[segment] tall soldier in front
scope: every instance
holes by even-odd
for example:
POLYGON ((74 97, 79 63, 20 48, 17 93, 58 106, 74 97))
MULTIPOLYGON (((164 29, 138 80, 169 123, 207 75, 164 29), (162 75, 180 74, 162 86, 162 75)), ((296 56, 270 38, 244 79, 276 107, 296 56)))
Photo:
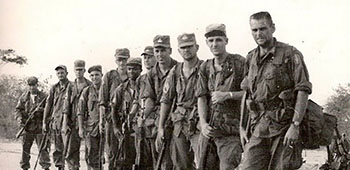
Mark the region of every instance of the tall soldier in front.
POLYGON ((241 156, 242 150, 239 135, 240 101, 243 93, 240 88, 240 84, 243 78, 244 63, 245 59, 241 56, 237 54, 231 54, 226 51, 226 45, 229 43, 226 34, 225 24, 212 24, 207 26, 205 35, 207 44, 214 58, 206 61, 201 65, 199 72, 199 78, 197 86, 198 106, 198 110, 200 119, 201 131, 201 135, 199 141, 199 151, 201 154, 199 166, 200 169, 207 167, 207 164, 203 166, 206 161, 204 155, 208 155, 203 151, 207 150, 208 145, 212 144, 215 148, 220 161, 220 170, 232 170, 238 166, 241 160, 241 156))
MULTIPOLYGON (((35 141, 39 149, 41 149, 40 162, 43 169, 48 170, 50 166, 50 162, 49 151, 50 145, 49 140, 43 137, 42 130, 42 121, 45 101, 47 95, 43 92, 38 89, 38 79, 35 77, 29 77, 27 80, 28 89, 20 98, 16 107, 15 115, 16 119, 19 124, 21 128, 24 128, 22 135, 23 136, 22 141, 22 152, 20 164, 23 170, 28 170, 30 167, 29 159, 30 161, 30 151, 33 143, 35 139, 35 141)), ((49 138, 49 136, 46 137, 49 138)))
POLYGON ((54 162, 56 167, 58 167, 58 170, 63 170, 65 164, 63 152, 64 152, 64 146, 61 129, 62 129, 63 111, 64 107, 63 106, 69 84, 70 83, 67 77, 68 74, 66 66, 60 65, 55 68, 57 77, 58 77, 59 81, 58 83, 54 84, 51 88, 48 96, 46 102, 43 119, 43 132, 46 133, 50 130, 54 139, 54 143, 55 145, 53 155, 54 162))
MULTIPOLYGON (((152 157, 158 159, 154 152, 155 148, 154 144, 157 131, 156 125, 158 125, 157 121, 159 120, 160 100, 162 95, 164 83, 169 72, 172 67, 178 62, 170 57, 172 50, 170 46, 170 37, 167 35, 156 35, 153 40, 154 54, 157 60, 156 65, 147 73, 146 80, 145 89, 140 100, 145 99, 145 108, 144 113, 142 120, 146 125, 148 129, 151 129, 151 134, 146 134, 151 142, 149 142, 153 154, 152 157)), ((166 151, 165 158, 162 162, 162 169, 166 170, 168 169, 172 169, 172 163, 170 157, 170 152, 169 147, 166 151)))
POLYGON ((112 116, 114 133, 117 137, 119 141, 118 145, 118 150, 116 160, 116 169, 121 170, 131 170, 134 163, 136 154, 135 143, 135 134, 133 128, 135 124, 133 121, 134 115, 130 113, 132 105, 134 101, 136 94, 137 87, 136 80, 139 76, 142 70, 142 65, 141 58, 129 58, 127 64, 126 63, 127 68, 128 80, 116 88, 112 104, 112 116))
POLYGON ((74 63, 74 70, 76 77, 75 81, 71 83, 68 87, 66 97, 64 104, 63 117, 63 125, 62 129, 64 142, 64 154, 69 170, 78 170, 80 166, 80 146, 81 142, 80 138, 78 134, 78 114, 77 116, 79 99, 82 93, 83 89, 92 83, 84 77, 85 69, 85 61, 81 60, 76 60, 74 63))
POLYGON ((244 148, 244 159, 242 169, 247 170, 287 170, 298 169, 302 163, 301 151, 302 151, 300 140, 299 141, 300 124, 303 119, 307 104, 308 96, 311 92, 312 85, 309 80, 308 72, 301 53, 294 47, 278 41, 272 36, 276 29, 269 12, 259 12, 250 16, 250 25, 252 35, 258 47, 249 52, 245 66, 245 78, 242 84, 242 88, 246 90, 247 96, 245 102, 249 115, 250 127, 245 129, 248 133, 242 133, 242 136, 245 140, 246 144, 244 148))
POLYGON ((123 82, 127 80, 126 65, 127 60, 130 56, 130 51, 126 48, 120 48, 116 49, 115 56, 115 61, 117 65, 117 69, 114 69, 106 73, 103 77, 99 95, 99 101, 100 115, 101 113, 100 120, 100 129, 101 133, 105 133, 106 139, 106 150, 109 162, 108 170, 113 170, 115 163, 113 162, 117 153, 118 147, 118 140, 114 134, 113 131, 111 113, 110 115, 111 108, 111 104, 114 92, 117 87, 123 82), (102 131, 105 129, 105 132, 102 131))
POLYGON ((203 61, 198 58, 197 53, 199 47, 196 42, 195 36, 193 33, 189 34, 185 33, 178 36, 178 50, 184 61, 183 63, 179 63, 171 69, 165 83, 161 100, 160 118, 156 144, 158 148, 166 132, 164 126, 168 118, 173 101, 176 100, 176 110, 171 114, 171 118, 174 128, 171 141, 171 151, 172 149, 171 157, 173 164, 175 170, 184 170, 197 169, 194 163, 198 163, 198 157, 197 146, 199 134, 200 131, 197 128, 198 119, 199 121, 197 106, 197 99, 195 96, 195 88, 198 78, 198 72, 200 65, 203 61))
POLYGON ((85 158, 87 165, 88 169, 95 170, 99 170, 103 169, 103 162, 104 164, 103 155, 104 141, 101 135, 103 135, 99 130, 99 126, 100 116, 98 104, 99 89, 101 85, 102 79, 102 68, 99 64, 94 66, 91 66, 88 70, 92 83, 92 84, 85 88, 84 88, 79 100, 77 111, 78 118, 79 134, 80 138, 85 139, 85 158))

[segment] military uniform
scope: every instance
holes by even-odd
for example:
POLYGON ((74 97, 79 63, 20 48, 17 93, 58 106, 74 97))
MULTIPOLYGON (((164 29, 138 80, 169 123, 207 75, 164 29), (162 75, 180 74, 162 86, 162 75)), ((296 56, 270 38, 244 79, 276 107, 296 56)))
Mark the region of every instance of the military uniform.
MULTIPOLYGON (((109 161, 109 169, 112 170, 113 168, 115 158, 117 150, 118 150, 117 145, 118 147, 118 140, 114 134, 113 135, 112 119, 110 114, 111 108, 111 101, 113 97, 115 89, 123 82, 126 81, 126 78, 124 79, 121 77, 117 70, 111 70, 104 75, 100 89, 98 102, 99 100, 99 106, 105 108, 105 124, 106 148, 109 161)), ((122 49, 117 49, 116 52, 115 57, 119 57, 128 58, 130 57, 130 53, 128 49, 124 48, 122 49)))
MULTIPOLYGON (((44 115, 43 123, 47 124, 49 120, 50 122, 49 127, 53 138, 54 140, 55 147, 54 148, 53 157, 56 168, 57 167, 63 168, 65 164, 64 160, 63 149, 64 151, 64 146, 63 139, 61 131, 62 127, 63 114, 64 106, 63 108, 65 98, 66 98, 67 89, 70 83, 68 79, 66 79, 62 84, 58 83, 54 84, 51 88, 47 99, 45 108, 44 115)), ((61 66, 56 67, 55 71, 56 70, 60 68, 67 70, 65 66, 59 65, 61 66)))
POLYGON ((198 115, 197 106, 197 99, 195 96, 195 87, 197 83, 199 66, 204 61, 198 60, 196 67, 190 75, 191 76, 186 79, 182 71, 183 63, 179 63, 174 67, 170 71, 164 86, 164 91, 160 102, 172 105, 172 99, 176 99, 176 110, 171 113, 171 119, 174 125, 173 135, 171 145, 172 154, 171 152, 172 159, 175 169, 196 169, 193 167, 194 159, 198 160, 199 156, 197 150, 197 146, 199 134, 200 131, 197 128, 197 124, 199 119, 198 115), (189 155, 189 151, 192 150, 192 151, 189 155), (196 155, 194 158, 194 152, 196 155))
POLYGON ((123 128, 123 124, 126 124, 127 128, 122 137, 117 138, 120 140, 122 138, 123 141, 118 141, 121 147, 118 150, 118 155, 116 165, 116 169, 131 170, 133 164, 135 159, 136 154, 135 145, 135 140, 134 133, 132 136, 134 122, 132 120, 132 115, 129 115, 134 98, 136 89, 136 87, 132 87, 129 80, 120 85, 115 91, 113 102, 113 108, 117 109, 115 114, 118 114, 118 119, 114 121, 117 128, 122 132, 124 127, 123 128))
POLYGON ((245 66, 245 78, 242 84, 242 88, 246 90, 248 94, 247 105, 251 119, 251 137, 245 147, 244 159, 242 168, 246 170, 281 169, 279 170, 296 169, 301 166, 301 148, 300 143, 293 148, 287 146, 283 146, 284 137, 291 124, 294 113, 294 106, 295 102, 291 95, 285 92, 294 93, 301 90, 311 93, 311 84, 309 80, 308 72, 304 62, 302 54, 295 48, 289 45, 279 42, 275 38, 273 48, 261 57, 259 47, 249 52, 245 66), (300 160, 296 162, 292 157, 300 160))
POLYGON ((68 166, 68 168, 72 170, 79 169, 80 165, 79 163, 80 157, 80 146, 81 142, 80 138, 78 134, 78 129, 77 116, 79 99, 81 95, 84 88, 92 84, 91 83, 91 82, 85 78, 84 77, 84 82, 81 88, 78 87, 78 85, 77 80, 76 80, 69 85, 67 90, 66 99, 64 105, 64 114, 67 114, 68 120, 67 125, 70 130, 67 134, 64 134, 64 138, 65 144, 68 144, 65 149, 66 151, 65 159, 66 159, 68 166))
MULTIPOLYGON (((196 93, 197 97, 205 96, 208 98, 211 114, 218 113, 213 122, 213 127, 217 128, 221 133, 223 137, 213 138, 216 148, 217 154, 220 160, 220 169, 233 169, 238 166, 241 160, 241 156, 242 150, 240 142, 239 133, 240 105, 240 101, 228 99, 221 103, 213 105, 210 100, 211 92, 218 91, 225 92, 240 91, 240 84, 243 78, 243 71, 245 59, 241 56, 237 54, 229 54, 223 63, 221 72, 214 69, 214 59, 210 59, 206 61, 200 66, 199 75, 196 93)), ((202 147, 201 144, 201 140, 204 136, 201 135, 199 139, 199 151, 202 147)))
MULTIPOLYGON (((33 114, 36 114, 31 121, 27 125, 23 134, 22 143, 22 151, 20 164, 22 169, 30 169, 29 159, 30 161, 30 152, 34 139, 39 149, 40 145, 43 141, 42 129, 43 107, 37 109, 36 108, 40 102, 46 99, 46 94, 40 91, 35 95, 30 93, 30 91, 26 91, 20 98, 16 107, 15 116, 16 114, 16 119, 22 127, 28 118, 30 113, 35 110, 39 110, 33 114)), ((44 140, 48 142, 43 144, 43 148, 41 152, 40 158, 40 162, 39 162, 43 169, 47 169, 51 166, 49 154, 50 142, 49 140, 44 140)), ((30 77, 28 80, 28 85, 32 85, 37 84, 37 79, 34 77, 30 77)))
POLYGON ((81 95, 79 100, 78 111, 78 115, 83 117, 85 128, 85 135, 86 133, 85 140, 85 159, 89 168, 92 168, 92 170, 99 170, 100 166, 103 161, 103 145, 104 141, 102 140, 101 135, 99 131, 99 122, 100 114, 98 104, 99 89, 94 87, 94 85, 90 85, 84 89, 81 95))
MULTIPOLYGON (((148 115, 144 115, 145 123, 143 126, 146 126, 146 132, 145 134, 148 141, 147 143, 151 145, 147 148, 151 148, 152 156, 154 162, 157 157, 155 150, 155 139, 157 131, 156 125, 158 125, 160 105, 160 100, 162 96, 163 90, 163 86, 170 70, 163 74, 160 69, 158 61, 156 64, 147 74, 145 82, 145 88, 143 94, 141 94, 141 100, 149 98, 154 101, 154 111, 148 115)), ((154 47, 159 46, 170 47, 170 36, 159 36, 159 35, 154 38, 154 47)), ((162 166, 162 168, 168 169, 172 168, 172 164, 170 156, 170 150, 166 150, 166 152, 162 166)), ((177 61, 171 58, 170 67, 172 67, 177 64, 177 61)), ((155 161, 154 164, 155 166, 155 161)))

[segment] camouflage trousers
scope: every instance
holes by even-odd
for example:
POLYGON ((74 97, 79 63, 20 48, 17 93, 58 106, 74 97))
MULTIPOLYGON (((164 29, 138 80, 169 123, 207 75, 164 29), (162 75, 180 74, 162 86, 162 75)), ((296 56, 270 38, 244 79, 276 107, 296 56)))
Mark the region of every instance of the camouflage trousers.
MULTIPOLYGON (((37 144, 38 148, 39 148, 43 138, 43 134, 35 134, 26 132, 23 134, 22 143, 22 151, 20 163, 21 168, 25 169, 29 169, 30 168, 30 164, 29 161, 31 156, 30 155, 30 151, 34 141, 37 144)), ((43 148, 41 152, 39 164, 41 165, 43 169, 49 168, 51 166, 50 161, 49 153, 50 147, 50 140, 45 140, 48 142, 44 144, 43 143, 43 148)), ((49 137, 50 136, 46 137, 49 138, 49 137)))
POLYGON ((283 146, 284 135, 279 135, 274 137, 268 138, 261 138, 253 136, 249 140, 249 142, 245 145, 244 150, 244 158, 241 170, 292 170, 300 168, 302 164, 302 147, 300 141, 294 146, 283 146))
POLYGON ((66 134, 63 135, 63 140, 65 141, 64 143, 68 145, 66 146, 64 146, 66 151, 65 159, 69 170, 79 170, 80 165, 79 160, 80 162, 80 152, 81 140, 78 134, 78 129, 76 128, 71 128, 71 131, 66 134))
POLYGON ((52 130, 52 134, 51 132, 54 142, 53 160, 53 161, 56 167, 63 167, 65 166, 64 155, 63 156, 64 148, 63 135, 61 131, 59 130, 52 130))
POLYGON ((102 138, 102 141, 99 133, 97 136, 92 136, 89 134, 87 134, 85 140, 85 158, 88 168, 89 169, 94 170, 98 170, 102 169, 102 168, 104 161, 104 138, 102 138))
MULTIPOLYGON (((242 149, 239 136, 233 135, 229 135, 231 136, 227 136, 216 138, 214 139, 209 142, 209 154, 207 158, 207 165, 209 165, 212 167, 206 167, 206 169, 211 170, 215 169, 226 170, 234 170, 240 164, 242 155, 242 149)), ((200 154, 202 148, 204 147, 202 141, 205 137, 201 134, 198 141, 198 151, 200 154)))
POLYGON ((198 147, 197 148, 198 143, 199 133, 193 135, 187 138, 186 137, 182 132, 177 138, 174 134, 172 138, 170 148, 171 146, 171 158, 173 163, 174 169, 175 170, 195 170, 198 166, 197 164, 199 160, 199 156, 198 147))

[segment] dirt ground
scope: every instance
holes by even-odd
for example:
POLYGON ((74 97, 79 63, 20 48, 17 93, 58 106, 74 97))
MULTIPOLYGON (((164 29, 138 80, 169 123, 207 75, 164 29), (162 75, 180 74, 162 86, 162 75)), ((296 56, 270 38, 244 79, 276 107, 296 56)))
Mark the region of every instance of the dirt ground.
MULTIPOLYGON (((21 150, 21 145, 20 141, 8 141, 0 140, 0 170, 16 170, 20 169, 19 165, 21 150)), ((319 167, 325 162, 327 157, 327 153, 325 148, 319 148, 321 149, 313 150, 307 150, 303 151, 303 157, 305 161, 304 165, 299 169, 302 170, 318 170, 319 167)), ((38 150, 36 145, 34 143, 34 145, 31 152, 32 157, 30 161, 32 167, 31 168, 33 169, 35 162, 36 157, 37 158, 38 154, 38 150)), ((84 160, 84 148, 85 147, 81 147, 81 151, 80 160, 81 170, 85 170, 87 169, 86 164, 84 160)), ((42 169, 39 164, 37 168, 37 170, 41 170, 42 169)), ((54 170, 57 169, 52 165, 51 169, 54 170)), ((108 169, 106 164, 104 169, 108 169)), ((51 158, 51 162, 52 160, 52 154, 50 154, 51 158)), ((83 146, 83 142, 82 145, 83 146)))

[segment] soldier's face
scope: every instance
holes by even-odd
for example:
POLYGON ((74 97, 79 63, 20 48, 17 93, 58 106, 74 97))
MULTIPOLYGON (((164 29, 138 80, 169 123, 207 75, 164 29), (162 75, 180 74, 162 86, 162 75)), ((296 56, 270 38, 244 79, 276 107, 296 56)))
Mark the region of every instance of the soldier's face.
POLYGON ((169 61, 170 61, 170 56, 172 52, 171 48, 159 47, 155 47, 154 50, 154 54, 158 63, 160 64, 164 64, 169 61))
POLYGON ((211 36, 206 39, 206 42, 211 51, 214 56, 218 56, 223 54, 226 53, 226 45, 228 44, 228 40, 227 37, 223 36, 211 36))
POLYGON ((150 69, 154 66, 157 61, 154 55, 150 55, 144 54, 146 55, 143 55, 144 60, 144 64, 146 68, 146 69, 150 69))
POLYGON ((84 68, 75 68, 74 71, 77 78, 80 78, 84 76, 85 70, 84 68))
POLYGON ((60 81, 66 79, 67 77, 68 72, 67 72, 63 69, 58 69, 56 72, 57 77, 60 81))
POLYGON ((263 18, 265 19, 258 19, 260 20, 252 19, 250 21, 251 32, 254 39, 257 44, 262 47, 266 47, 270 44, 273 39, 273 34, 275 30, 275 28, 274 24, 269 23, 267 19, 263 18))
POLYGON ((197 54, 198 48, 199 46, 195 44, 193 45, 180 47, 179 46, 178 51, 185 61, 186 60, 190 60, 194 58, 197 54))
POLYGON ((93 84, 96 85, 100 84, 102 79, 102 73, 99 71, 93 71, 91 72, 90 73, 90 78, 93 84))
POLYGON ((34 85, 29 85, 29 90, 31 94, 35 94, 38 90, 38 85, 36 84, 34 85))
POLYGON ((118 69, 125 70, 126 68, 127 58, 117 57, 116 59, 116 63, 118 67, 118 69))
POLYGON ((139 75, 140 75, 141 71, 142 71, 141 66, 137 65, 128 65, 127 68, 127 74, 129 78, 129 79, 136 80, 139 75))

